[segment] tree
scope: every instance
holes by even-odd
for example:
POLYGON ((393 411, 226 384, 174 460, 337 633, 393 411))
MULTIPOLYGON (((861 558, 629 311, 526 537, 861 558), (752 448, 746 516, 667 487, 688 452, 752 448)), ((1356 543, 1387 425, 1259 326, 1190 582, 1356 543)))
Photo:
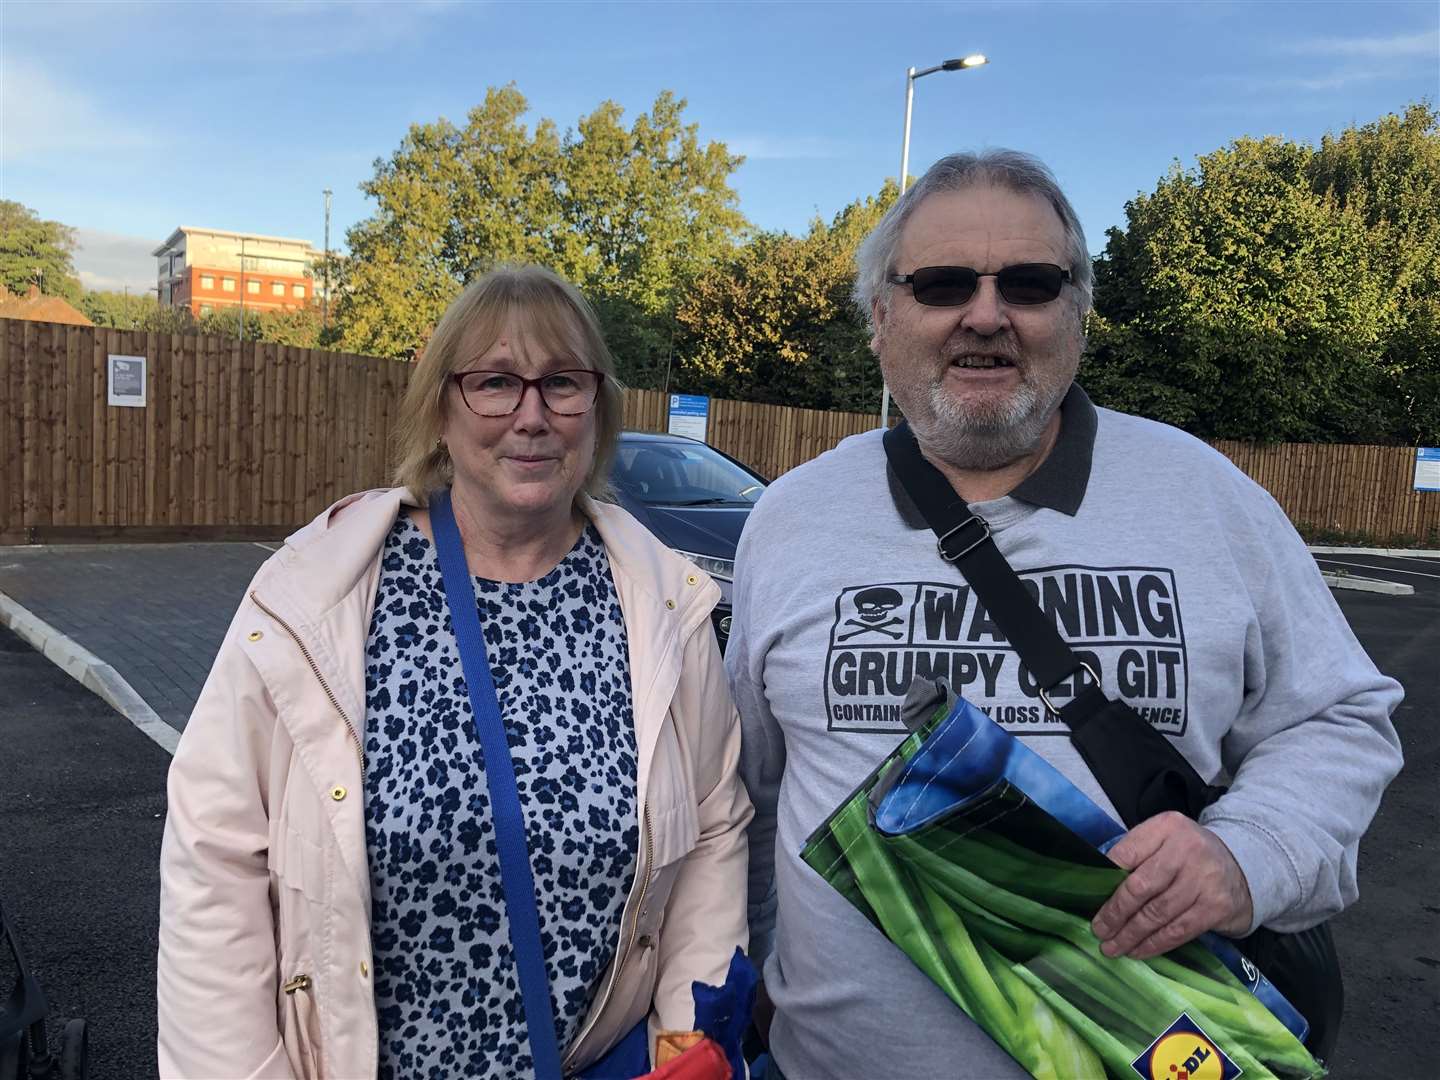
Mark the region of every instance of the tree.
POLYGON ((19 295, 25 295, 32 284, 39 284, 42 292, 73 302, 79 298, 81 288, 73 266, 72 253, 75 247, 74 229, 55 221, 42 220, 36 212, 16 201, 0 199, 0 285, 19 295))
POLYGON ((132 295, 125 292, 93 290, 85 290, 79 298, 77 308, 97 326, 119 329, 156 329, 156 318, 171 310, 159 306, 153 297, 140 293, 132 295))
POLYGON ((646 389, 665 389, 672 367, 678 365, 677 340, 678 325, 671 310, 652 312, 622 295, 608 294, 591 289, 587 298, 597 314, 605 340, 615 360, 617 377, 625 386, 646 389))
POLYGON ((864 319, 849 300, 855 277, 854 258, 858 246, 899 194, 897 186, 889 181, 878 195, 858 200, 841 210, 828 226, 817 218, 802 238, 783 233, 762 233, 694 281, 676 316, 684 334, 682 375, 684 386, 722 396, 816 408, 873 411, 878 407, 881 384, 864 319))
MULTIPOLYGON (((302 307, 268 310, 244 309, 244 337, 246 341, 261 341, 305 348, 325 347, 321 337, 321 313, 318 306, 312 304, 302 307)), ((241 310, 238 305, 222 307, 193 318, 186 308, 175 312, 182 320, 181 332, 215 334, 230 337, 239 337, 241 310)))
POLYGON ((1365 219, 1372 266, 1389 301, 1380 366, 1391 391, 1390 410, 1404 415, 1401 440, 1432 445, 1440 441, 1440 112, 1428 104, 1413 104, 1401 115, 1390 114, 1371 124, 1324 138, 1310 165, 1310 181, 1317 191, 1365 219))
POLYGON ((321 339, 322 317, 318 304, 311 303, 301 307, 293 307, 261 312, 257 321, 258 325, 254 336, 259 340, 285 345, 306 348, 324 347, 321 339))
MULTIPOLYGON (((236 337, 240 329, 240 310, 238 306, 227 307, 195 317, 186 307, 161 306, 145 296, 109 291, 86 291, 79 299, 79 308, 97 326, 162 333, 204 333, 236 337)), ((263 311, 247 308, 244 315, 245 338, 307 348, 321 347, 321 311, 314 303, 307 306, 263 311)))
POLYGON ((564 138, 564 182, 557 192, 566 229, 556 266, 594 295, 624 298, 651 315, 668 311, 678 284, 691 281, 698 270, 726 251, 746 226, 727 180, 743 160, 715 141, 701 146, 696 125, 682 124, 684 102, 662 91, 649 112, 640 114, 628 130, 622 125, 623 112, 615 102, 604 102, 564 138))
POLYGON ((1405 244, 1434 233, 1434 185, 1421 179, 1429 151, 1417 147, 1416 120, 1392 118, 1368 129, 1352 129, 1317 149, 1276 139, 1243 139, 1201 158, 1193 171, 1174 167, 1153 192, 1127 203, 1127 227, 1110 230, 1106 251, 1096 266, 1096 306, 1084 379, 1099 401, 1175 424, 1202 436, 1294 441, 1407 442, 1419 435, 1418 413, 1400 405, 1424 380, 1403 393, 1386 358, 1398 351, 1417 363, 1435 354, 1419 298, 1406 291, 1434 271, 1396 256, 1386 221, 1404 222, 1405 244), (1363 181, 1378 160, 1401 161, 1392 172, 1409 180, 1386 186, 1363 181), (1376 188, 1390 193, 1388 210, 1378 211, 1376 198, 1359 194, 1376 188), (1381 152, 1384 139, 1403 142, 1408 155, 1381 152), (1409 140, 1394 140, 1397 123, 1411 132, 1409 140))
MULTIPOLYGON (((684 102, 665 92, 626 129, 619 106, 606 101, 562 137, 551 120, 540 120, 531 131, 521 121, 529 103, 513 86, 490 89, 461 128, 444 119, 412 126, 396 152, 375 164, 375 176, 361 188, 378 203, 375 214, 348 231, 349 257, 338 262, 333 313, 338 341, 348 349, 402 356, 417 351, 449 302, 475 275, 503 262, 540 262, 573 281, 651 354, 668 337, 675 296, 689 277, 732 242, 745 226, 727 179, 742 161, 717 143, 700 144, 696 126, 682 124, 684 102)), ((654 368, 653 354, 639 368, 654 368)))

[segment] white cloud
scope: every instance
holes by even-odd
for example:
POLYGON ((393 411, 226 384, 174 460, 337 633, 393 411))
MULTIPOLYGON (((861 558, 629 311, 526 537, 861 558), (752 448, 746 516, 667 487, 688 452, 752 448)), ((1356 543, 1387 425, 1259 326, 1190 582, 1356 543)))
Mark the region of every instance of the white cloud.
POLYGON ((48 155, 70 151, 99 152, 147 147, 157 142, 155 136, 143 128, 109 114, 95 98, 50 76, 41 66, 25 59, 8 59, 0 72, 0 157, 4 162, 37 164, 48 155))
POLYGON ((850 144, 842 140, 819 136, 740 135, 722 139, 731 153, 742 154, 750 161, 765 160, 815 160, 836 159, 850 156, 854 148, 850 144))
MULTIPOLYGON (((1361 84, 1384 80, 1410 78, 1413 72, 1403 64, 1389 64, 1366 66, 1351 64, 1312 75, 1301 74, 1258 77, 1246 75, 1213 75, 1204 80, 1208 84, 1238 91, 1247 95, 1293 92, 1312 93, 1338 90, 1361 84)), ((1247 101, 1240 104, 1253 105, 1254 101, 1247 101)))
POLYGON ((478 10, 483 4, 458 0, 242 0, 170 3, 76 0, 65 2, 19 2, 0 0, 5 10, 6 50, 45 55, 55 41, 75 42, 83 50, 140 48, 150 55, 173 54, 179 60, 219 72, 227 65, 253 66, 258 56, 270 61, 317 61, 334 57, 388 53, 417 45, 449 16, 478 10))
POLYGON ((1286 45, 1282 51, 1298 55, 1331 56, 1383 59, 1418 56, 1440 57, 1440 34, 1432 29, 1412 34, 1401 34, 1384 37, 1330 37, 1306 39, 1286 45))
POLYGON ((1259 90, 1283 90, 1322 91, 1339 89, 1359 83, 1370 82, 1397 74, 1391 71, 1385 71, 1353 69, 1315 77, 1296 76, 1262 80, 1255 87, 1259 90))
POLYGON ((275 2, 247 5, 244 9, 248 20, 257 15, 286 23, 282 26, 271 23, 257 27, 269 50, 288 59, 317 60, 323 58, 394 50, 399 45, 415 44, 432 27, 435 17, 453 13, 461 7, 460 0, 410 0, 406 2, 380 2, 367 0, 273 0, 275 2))
POLYGON ((79 228, 75 230, 76 248, 73 261, 82 284, 88 289, 121 291, 127 287, 131 293, 142 293, 153 288, 156 278, 155 262, 150 252, 165 238, 144 238, 79 228))

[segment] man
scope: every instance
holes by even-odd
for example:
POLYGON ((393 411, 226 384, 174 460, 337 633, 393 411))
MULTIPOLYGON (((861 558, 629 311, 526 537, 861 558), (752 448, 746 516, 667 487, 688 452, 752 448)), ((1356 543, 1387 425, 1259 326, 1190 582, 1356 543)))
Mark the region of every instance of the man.
MULTIPOLYGON (((1275 502, 1220 455, 1177 429, 1094 407, 1076 383, 1092 266, 1076 215, 1045 166, 1025 154, 1001 151, 943 158, 893 207, 859 251, 856 299, 873 323, 872 350, 924 454, 989 526, 995 542, 1111 696, 1125 699, 1177 746, 1208 782, 1231 776, 1231 789, 1196 822, 1170 813, 1139 824, 1111 853, 1131 874, 1093 922, 1105 953, 1150 957, 1212 929, 1238 936, 1261 924, 1292 931, 1326 919, 1355 899, 1356 845, 1402 759, 1389 716, 1402 697, 1398 684, 1378 673, 1349 630, 1309 554, 1275 502)), ((878 430, 855 437, 774 483, 751 516, 739 549, 727 667, 743 724, 742 770, 757 810, 751 829, 752 940, 760 953, 775 941, 763 973, 775 1010, 769 1041, 775 1062, 788 1078, 989 1077, 1025 1075, 935 985, 797 856, 806 838, 903 737, 900 706, 913 676, 942 676, 1109 811, 1113 809, 1011 649, 889 473, 878 430)), ((1061 684, 1047 692, 1060 705, 1075 689, 1061 684)))

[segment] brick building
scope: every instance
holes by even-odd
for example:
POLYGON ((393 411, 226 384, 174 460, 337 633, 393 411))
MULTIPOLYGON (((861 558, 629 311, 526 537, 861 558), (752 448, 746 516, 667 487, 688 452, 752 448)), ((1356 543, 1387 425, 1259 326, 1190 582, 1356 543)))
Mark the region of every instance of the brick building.
POLYGON ((305 240, 182 226, 151 253, 157 258, 157 281, 160 303, 174 307, 187 307, 197 317, 223 307, 241 306, 259 313, 307 306, 318 298, 320 289, 309 268, 322 255, 305 240))

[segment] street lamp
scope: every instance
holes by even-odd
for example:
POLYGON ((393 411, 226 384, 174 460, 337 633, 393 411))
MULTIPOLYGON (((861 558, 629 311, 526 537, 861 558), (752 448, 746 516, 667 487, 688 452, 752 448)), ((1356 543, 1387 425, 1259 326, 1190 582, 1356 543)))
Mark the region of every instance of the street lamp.
POLYGON ((245 288, 245 237, 241 236, 240 241, 239 297, 239 324, 238 333, 239 341, 243 346, 245 329, 244 318, 245 288))
POLYGON ((324 202, 324 293, 322 299, 322 328, 328 333, 328 305, 330 286, 329 266, 330 262, 330 250, 329 239, 332 190, 328 188, 323 190, 324 202))
MULTIPOLYGON (((914 80, 936 72, 964 70, 985 65, 989 60, 984 54, 974 53, 961 58, 948 59, 937 65, 918 70, 913 66, 908 69, 906 79, 905 114, 899 182, 899 191, 902 196, 908 187, 908 165, 914 86, 914 80)), ((882 428, 888 428, 889 398, 888 383, 882 383, 882 428)))
MULTIPOLYGON (((311 266, 312 260, 269 253, 265 253, 255 256, 247 256, 245 246, 247 237, 241 235, 240 239, 239 318, 239 340, 243 345, 245 330, 244 316, 245 306, 246 284, 245 280, 246 260, 252 257, 257 259, 257 273, 265 273, 261 261, 272 263, 277 262, 298 263, 304 266, 311 266)), ((257 318, 261 314, 257 306, 257 318)), ((313 299, 313 285, 310 297, 313 299)), ((289 306, 283 303, 282 307, 289 306)))

